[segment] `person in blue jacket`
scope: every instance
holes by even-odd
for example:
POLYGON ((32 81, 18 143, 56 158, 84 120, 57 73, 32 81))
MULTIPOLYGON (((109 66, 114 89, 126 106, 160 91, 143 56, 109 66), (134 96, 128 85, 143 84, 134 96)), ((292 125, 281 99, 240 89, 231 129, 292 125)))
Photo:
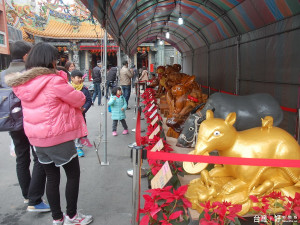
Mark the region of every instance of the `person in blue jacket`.
POLYGON ((114 87, 112 91, 112 94, 108 103, 108 107, 109 105, 111 109, 111 117, 113 121, 112 130, 113 130, 112 134, 113 136, 117 136, 117 127, 118 121, 121 121, 124 131, 121 133, 124 135, 128 134, 128 127, 126 122, 125 119, 126 118, 125 111, 127 108, 127 103, 123 95, 122 96, 122 91, 120 87, 114 87))
MULTIPOLYGON (((88 88, 84 86, 82 76, 83 78, 83 74, 81 71, 77 70, 73 70, 71 73, 71 84, 74 88, 75 90, 82 91, 86 98, 85 104, 81 107, 81 110, 85 121, 86 123, 86 119, 85 115, 87 111, 88 111, 92 104, 92 99, 89 91, 88 88)), ((84 156, 83 148, 82 150, 83 145, 87 145, 85 146, 90 147, 94 146, 92 145, 87 137, 83 137, 75 140, 75 144, 79 158, 84 156)))

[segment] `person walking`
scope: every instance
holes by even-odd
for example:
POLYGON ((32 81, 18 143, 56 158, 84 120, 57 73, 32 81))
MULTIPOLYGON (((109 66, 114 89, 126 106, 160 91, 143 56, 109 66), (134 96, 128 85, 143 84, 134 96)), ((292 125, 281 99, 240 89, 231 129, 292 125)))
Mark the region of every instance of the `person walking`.
POLYGON ((128 68, 128 63, 129 62, 125 61, 123 62, 123 66, 120 71, 120 84, 122 88, 122 91, 127 104, 127 110, 131 109, 128 106, 128 101, 130 97, 131 91, 131 78, 133 77, 133 73, 128 68))
POLYGON ((142 73, 139 79, 139 81, 148 81, 149 79, 149 77, 148 72, 146 67, 143 67, 142 69, 142 73))
POLYGON ((113 121, 112 130, 113 131, 112 134, 113 136, 117 136, 117 127, 118 121, 121 121, 122 125, 124 129, 122 133, 124 135, 128 134, 128 127, 126 122, 125 119, 126 118, 125 111, 127 107, 127 105, 126 100, 122 94, 122 91, 120 87, 114 87, 112 91, 112 94, 108 103, 108 104, 111 108, 111 117, 113 121))
POLYGON ((107 75, 106 84, 106 97, 108 100, 109 89, 110 91, 111 94, 113 88, 115 87, 117 78, 117 74, 118 68, 116 67, 110 67, 110 68, 107 75))
POLYGON ((93 68, 92 75, 94 87, 94 91, 92 99, 92 105, 94 105, 95 100, 98 95, 98 106, 103 105, 102 103, 101 105, 101 92, 100 85, 102 81, 102 76, 101 78, 102 70, 102 62, 98 60, 97 63, 97 65, 93 68))
MULTIPOLYGON (((49 212, 50 208, 48 204, 44 203, 42 200, 45 190, 46 175, 43 167, 39 162, 36 154, 33 150, 23 128, 21 130, 15 131, 10 131, 9 134, 13 141, 15 147, 16 163, 16 171, 18 180, 24 199, 24 203, 28 204, 27 211, 36 212, 49 212), (31 160, 30 155, 32 149, 33 163, 32 175, 30 172, 30 166, 31 160)), ((32 47, 30 44, 24 41, 17 41, 11 44, 10 53, 11 53, 12 61, 7 69, 0 74, 4 76, 1 78, 1 87, 8 87, 5 82, 5 76, 12 73, 25 71, 25 60, 29 51, 32 47)))
POLYGON ((71 76, 70 75, 73 70, 75 70, 75 68, 76 68, 74 63, 71 61, 67 61, 65 65, 65 68, 68 72, 67 71, 68 81, 71 81, 71 76))
POLYGON ((45 170, 47 179, 46 192, 53 218, 53 225, 66 225, 75 224, 80 225, 92 223, 93 217, 89 215, 83 215, 77 211, 77 205, 79 189, 80 169, 79 162, 74 142, 74 139, 82 137, 87 135, 87 128, 80 109, 84 104, 86 99, 84 94, 80 91, 75 90, 72 86, 68 84, 66 74, 62 71, 56 71, 56 64, 58 52, 56 48, 49 44, 41 42, 33 47, 29 53, 25 65, 27 70, 23 73, 15 73, 7 75, 4 79, 8 85, 13 87, 13 91, 22 102, 24 118, 24 130, 30 142, 34 147, 39 160, 45 170), (60 181, 60 170, 61 166, 66 171, 67 182, 65 190, 67 205, 66 215, 62 214, 60 203, 60 193, 59 189, 60 181))
POLYGON ((135 83, 139 78, 138 72, 134 64, 133 66, 132 64, 131 68, 133 72, 132 84, 132 88, 135 88, 135 83))

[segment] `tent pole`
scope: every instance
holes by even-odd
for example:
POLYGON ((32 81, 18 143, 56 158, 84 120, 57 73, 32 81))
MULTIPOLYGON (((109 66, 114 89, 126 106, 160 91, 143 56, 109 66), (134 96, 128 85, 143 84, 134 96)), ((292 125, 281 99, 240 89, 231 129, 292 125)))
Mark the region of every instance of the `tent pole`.
POLYGON ((236 84, 235 87, 236 85, 235 90, 235 94, 239 95, 240 93, 239 94, 240 89, 239 91, 240 86, 239 88, 240 76, 240 36, 237 36, 237 42, 236 46, 237 50, 237 56, 236 61, 237 59, 236 70, 236 81, 235 79, 236 84))
POLYGON ((207 80, 208 94, 208 98, 210 95, 210 47, 208 44, 207 49, 208 47, 207 66, 207 80))
MULTIPOLYGON (((102 164, 100 165, 109 165, 109 163, 107 160, 107 110, 107 101, 106 97, 107 93, 106 94, 107 89, 105 88, 104 87, 105 92, 104 101, 104 132, 103 136, 104 148, 104 161, 100 163, 102 164)), ((106 85, 107 69, 107 19, 105 14, 104 29, 105 32, 104 37, 104 77, 104 85, 106 85)))

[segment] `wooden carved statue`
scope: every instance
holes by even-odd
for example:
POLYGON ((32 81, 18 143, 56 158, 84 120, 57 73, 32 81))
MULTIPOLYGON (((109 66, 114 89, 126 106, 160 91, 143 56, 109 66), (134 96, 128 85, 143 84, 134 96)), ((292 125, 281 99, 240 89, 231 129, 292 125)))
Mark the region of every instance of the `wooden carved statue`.
POLYGON ((165 74, 165 67, 163 66, 158 66, 156 70, 157 77, 159 84, 158 89, 156 93, 156 97, 158 98, 162 96, 164 92, 164 85, 166 77, 165 74))
MULTIPOLYGON (((242 210, 239 215, 246 215, 255 205, 249 197, 249 195, 260 196, 266 195, 273 191, 281 192, 285 196, 294 197, 296 192, 300 192, 300 168, 258 166, 238 165, 217 165, 210 171, 205 170, 207 164, 184 162, 184 169, 189 173, 197 173, 201 171, 201 177, 190 182, 186 196, 192 203, 192 208, 202 211, 200 204, 204 202, 225 201, 235 204, 242 204, 242 210)), ((218 150, 220 156, 230 157, 251 158, 286 159, 300 160, 300 147, 296 140, 286 131, 277 127, 273 127, 273 118, 267 115, 262 121, 262 126, 242 131, 237 131, 234 126, 236 119, 236 113, 229 113, 225 120, 220 118, 214 118, 214 114, 211 110, 207 110, 206 115, 206 119, 202 123, 199 130, 197 142, 195 149, 191 154, 202 155, 206 155, 214 150, 218 150)))
MULTIPOLYGON (((170 128, 167 134, 169 136, 177 138, 183 127, 182 126, 191 111, 194 107, 202 102, 202 92, 200 87, 195 81, 195 76, 189 76, 185 74, 180 74, 181 80, 179 83, 172 85, 172 87, 167 93, 167 102, 169 106, 169 111, 170 109, 169 115, 167 118, 167 124, 170 128)), ((175 78, 172 82, 178 82, 175 78)), ((176 74, 172 73, 171 76, 176 74)))

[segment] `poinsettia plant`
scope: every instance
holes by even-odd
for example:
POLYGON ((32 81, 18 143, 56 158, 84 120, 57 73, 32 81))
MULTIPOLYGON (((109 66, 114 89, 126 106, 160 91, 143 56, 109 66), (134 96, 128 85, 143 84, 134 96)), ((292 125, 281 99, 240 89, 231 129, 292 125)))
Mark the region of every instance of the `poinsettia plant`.
POLYGON ((272 224, 279 225, 283 224, 287 222, 291 222, 296 225, 300 223, 300 194, 296 192, 294 198, 282 195, 282 193, 274 191, 269 194, 258 198, 257 196, 250 195, 250 199, 251 199, 255 206, 252 207, 254 211, 253 213, 256 214, 256 218, 259 224, 272 224))
POLYGON ((229 202, 223 201, 225 202, 212 202, 208 201, 204 203, 199 204, 203 207, 203 211, 200 215, 199 220, 199 225, 224 225, 231 224, 229 223, 233 222, 236 224, 240 224, 240 222, 238 218, 243 218, 239 216, 236 214, 242 210, 242 205, 238 204, 232 204, 229 202))
POLYGON ((159 189, 153 189, 146 191, 151 195, 143 195, 145 201, 144 208, 140 210, 140 214, 145 214, 141 220, 140 225, 187 225, 189 222, 188 212, 187 208, 191 207, 191 203, 185 198, 184 194, 186 193, 188 186, 184 185, 179 187, 178 189, 173 188, 173 186, 169 186, 159 189))

